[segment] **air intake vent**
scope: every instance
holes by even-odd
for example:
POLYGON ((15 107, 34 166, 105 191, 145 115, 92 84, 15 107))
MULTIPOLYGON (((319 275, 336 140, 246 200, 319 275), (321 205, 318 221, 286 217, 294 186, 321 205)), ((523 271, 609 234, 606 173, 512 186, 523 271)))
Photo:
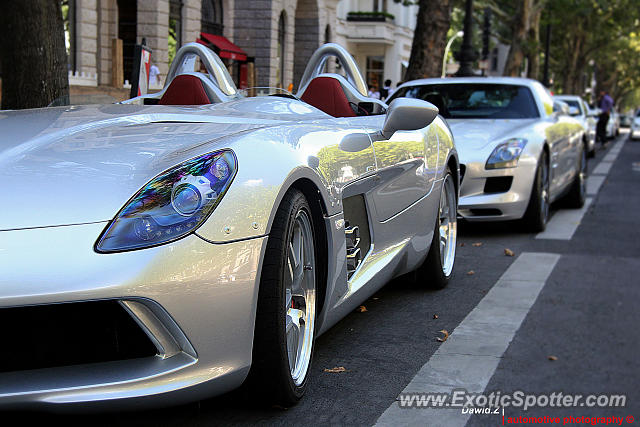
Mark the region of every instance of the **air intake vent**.
POLYGON ((0 320, 2 341, 0 355, 0 372, 18 371, 130 359, 153 356, 157 353, 157 349, 138 325, 118 302, 112 300, 5 308, 0 308, 0 320))
POLYGON ((506 176, 504 177, 491 177, 486 179, 484 189, 484 193, 492 194, 493 193, 501 193, 508 192, 510 189, 512 184, 513 178, 512 176, 506 176))

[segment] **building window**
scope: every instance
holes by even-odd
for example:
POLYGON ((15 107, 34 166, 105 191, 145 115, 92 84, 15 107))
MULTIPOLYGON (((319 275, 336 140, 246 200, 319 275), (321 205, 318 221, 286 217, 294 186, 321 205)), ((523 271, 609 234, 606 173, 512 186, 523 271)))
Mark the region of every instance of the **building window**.
POLYGON ((279 18, 278 27, 277 52, 277 60, 276 81, 277 86, 281 88, 285 88, 284 83, 285 62, 286 50, 286 13, 282 11, 279 18))
POLYGON ((368 86, 372 89, 376 88, 379 90, 383 81, 384 67, 384 56, 367 56, 366 78, 368 86))
POLYGON ((202 0, 201 15, 201 32, 217 35, 223 35, 223 15, 222 0, 202 0))
POLYGON ((117 0, 118 12, 118 38, 122 39, 123 43, 123 66, 124 80, 130 80, 132 76, 133 70, 135 46, 137 39, 137 2, 126 0, 117 0))
POLYGON ((177 51, 182 44, 182 12, 183 0, 170 0, 169 15, 168 53, 169 61, 171 64, 177 51))
POLYGON ((371 9, 375 12, 387 12, 387 0, 373 0, 373 9, 371 9))
POLYGON ((75 36, 76 24, 75 14, 76 9, 75 0, 62 0, 61 4, 63 21, 65 36, 65 44, 68 61, 68 69, 72 71, 76 70, 75 36))

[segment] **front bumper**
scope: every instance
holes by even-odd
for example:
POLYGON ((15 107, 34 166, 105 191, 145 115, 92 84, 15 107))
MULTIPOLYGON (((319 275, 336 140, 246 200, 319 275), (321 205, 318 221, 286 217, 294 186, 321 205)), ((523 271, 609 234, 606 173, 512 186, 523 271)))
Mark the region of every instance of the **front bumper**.
MULTIPOLYGON (((245 379, 250 365, 260 264, 266 243, 266 237, 225 244, 210 244, 194 234, 171 244, 137 251, 101 255, 93 251, 93 245, 106 223, 92 224, 0 232, 0 308, 50 305, 73 302, 81 304, 96 301, 117 301, 132 317, 157 348, 157 355, 149 357, 37 369, 0 372, 0 408, 37 408, 62 409, 72 406, 143 404, 174 404, 222 393, 237 387, 245 379)), ((2 351, 20 351, 20 348, 6 348, 2 351)))
POLYGON ((485 162, 470 162, 465 165, 465 171, 460 191, 458 214, 468 221, 498 221, 518 219, 522 218, 526 211, 531 193, 537 165, 535 157, 520 157, 517 167, 513 168, 496 169, 490 170, 485 169, 485 162), (485 193, 487 179, 513 177, 508 191, 485 193))

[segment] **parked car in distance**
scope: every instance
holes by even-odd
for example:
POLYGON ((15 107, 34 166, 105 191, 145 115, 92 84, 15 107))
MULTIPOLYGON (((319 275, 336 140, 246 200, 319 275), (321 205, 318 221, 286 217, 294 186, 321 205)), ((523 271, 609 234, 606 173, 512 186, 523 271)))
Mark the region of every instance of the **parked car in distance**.
POLYGON ((590 115, 588 107, 585 101, 580 96, 574 95, 555 95, 554 98, 565 102, 570 108, 570 115, 577 120, 580 121, 585 131, 585 139, 588 149, 588 156, 591 157, 595 156, 595 149, 596 131, 597 119, 590 115))
POLYGON ((609 121, 607 125, 607 136, 610 140, 620 135, 620 116, 616 108, 614 107, 611 109, 609 121))
POLYGON ((523 219, 530 230, 539 231, 544 230, 549 217, 549 204, 565 196, 572 207, 582 207, 585 198, 586 156, 588 150, 582 123, 569 115, 569 106, 559 101, 554 101, 546 88, 535 80, 502 77, 492 77, 421 79, 404 83, 392 96, 392 101, 404 97, 423 99, 436 105, 452 130, 461 162, 462 180, 458 213, 465 219, 471 221, 489 221, 523 219))
POLYGON ((640 137, 640 110, 639 108, 636 112, 631 125, 630 132, 630 139, 635 139, 640 137))
POLYGON ((634 118, 632 113, 626 113, 620 115, 620 127, 629 128, 630 128, 634 118))
MULTIPOLYGON (((606 128, 606 135, 607 139, 612 139, 619 135, 619 120, 618 115, 615 108, 611 110, 608 122, 606 128)), ((601 113, 601 109, 596 107, 596 108, 589 110, 595 119, 596 123, 596 127, 597 129, 597 124, 599 117, 601 113)))
POLYGON ((314 340, 393 278, 409 272, 419 286, 439 288, 446 286, 452 274, 456 250, 459 161, 450 130, 432 103, 403 97, 388 104, 367 97, 366 84, 351 55, 339 45, 325 44, 310 59, 296 95, 279 92, 276 96, 248 97, 237 89, 221 59, 201 44, 187 43, 176 54, 163 90, 118 104, 62 107, 0 112, 0 178, 3 206, 13 207, 0 211, 0 316, 7 345, 0 354, 0 408, 54 409, 178 404, 230 391, 244 383, 264 401, 287 407, 302 398, 309 381, 314 340), (323 72, 326 62, 336 58, 344 75, 323 72), (197 62, 208 72, 194 71, 197 62))

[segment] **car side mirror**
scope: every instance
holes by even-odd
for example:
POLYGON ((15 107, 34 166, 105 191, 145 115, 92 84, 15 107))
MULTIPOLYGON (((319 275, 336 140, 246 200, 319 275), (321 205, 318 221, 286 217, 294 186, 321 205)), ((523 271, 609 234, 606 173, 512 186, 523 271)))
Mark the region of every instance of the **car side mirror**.
POLYGON ((439 111, 436 106, 426 101, 410 98, 397 98, 391 102, 387 111, 382 131, 382 135, 388 139, 397 131, 402 130, 414 130, 421 129, 429 125, 436 117, 439 111))
POLYGON ((569 115, 572 116, 579 116, 580 114, 580 112, 578 108, 573 106, 570 106, 569 109, 569 115))
POLYGON ((553 112, 557 115, 569 115, 569 107, 566 103, 562 102, 554 102, 553 107, 553 112))

